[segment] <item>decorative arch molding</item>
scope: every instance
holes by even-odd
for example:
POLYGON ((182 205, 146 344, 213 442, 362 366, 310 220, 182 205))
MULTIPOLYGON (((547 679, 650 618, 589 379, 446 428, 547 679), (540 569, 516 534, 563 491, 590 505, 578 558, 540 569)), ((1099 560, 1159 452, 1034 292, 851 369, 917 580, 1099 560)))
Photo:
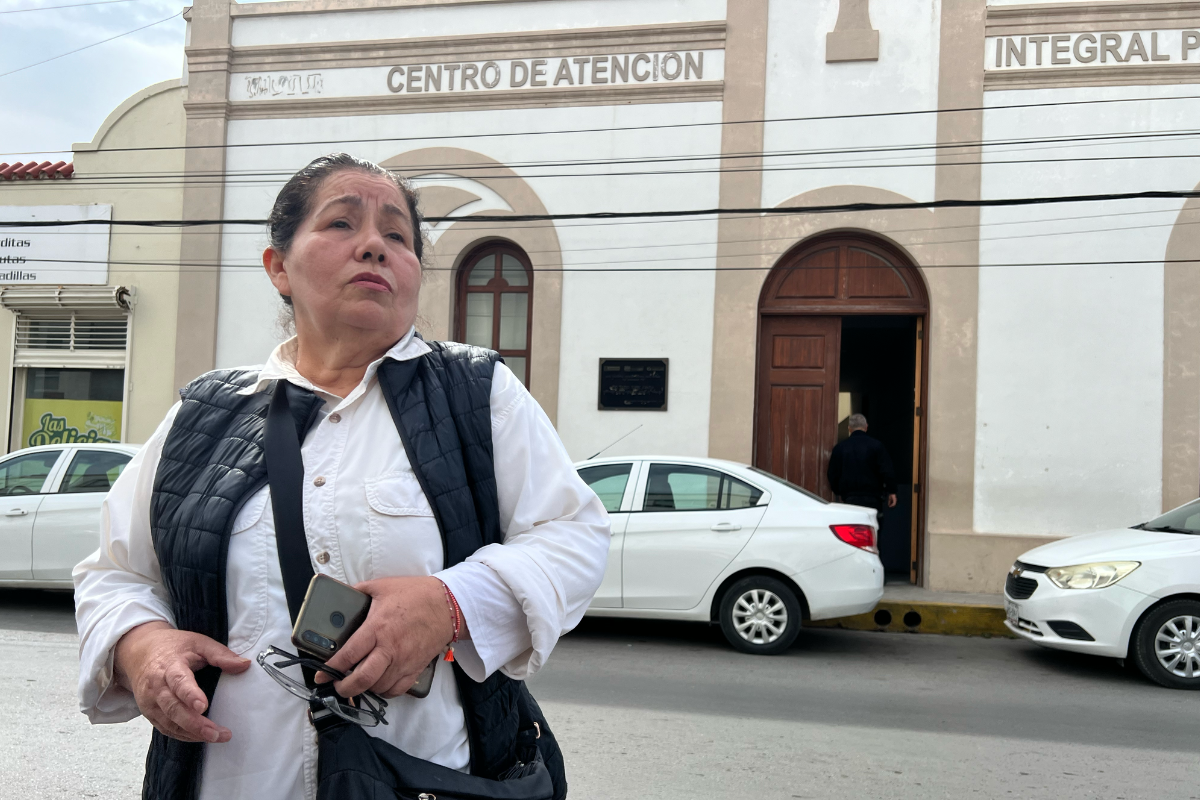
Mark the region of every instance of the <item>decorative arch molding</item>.
MULTIPOLYGON (((977 232, 959 214, 923 209, 895 209, 884 211, 765 216, 748 221, 738 229, 738 242, 719 252, 722 265, 759 268, 717 273, 714 309, 713 376, 710 405, 710 455, 749 463, 753 460, 756 355, 759 319, 758 303, 772 267, 796 244, 830 232, 856 230, 891 243, 908 255, 927 290, 929 307, 928 348, 928 431, 926 447, 926 482, 929 496, 936 494, 939 502, 928 504, 925 525, 928 532, 968 533, 973 530, 975 451, 978 295, 978 267, 979 254, 977 232), (939 398, 953 399, 953 403, 937 403, 939 398)), ((862 202, 875 203, 914 202, 912 198, 872 186, 841 185, 816 189, 781 201, 776 207, 837 205, 862 202)))
POLYGON ((126 99, 111 112, 101 124, 90 142, 83 142, 72 144, 73 152, 90 152, 100 150, 105 137, 122 118, 135 107, 144 101, 158 94, 182 87, 181 79, 171 79, 143 88, 126 99))
POLYGON ((928 311, 928 294, 921 274, 903 248, 872 232, 855 229, 829 231, 806 239, 785 253, 767 275, 759 300, 760 312, 766 314, 836 314, 881 313, 923 314, 928 311))
POLYGON ((546 208, 532 187, 514 171, 483 154, 459 148, 437 147, 410 151, 385 160, 380 164, 418 182, 424 176, 452 176, 461 180, 455 185, 425 183, 431 202, 439 207, 430 209, 432 215, 451 215, 462 211, 462 221, 439 226, 426 261, 431 268, 423 280, 419 312, 422 332, 436 339, 452 339, 456 278, 464 257, 488 241, 503 241, 516 245, 528 255, 534 272, 530 345, 530 391, 553 423, 557 420, 562 296, 562 251, 554 226, 511 226, 500 223, 467 223, 474 214, 502 215, 547 214, 546 208), (509 208, 484 208, 495 203, 482 202, 479 195, 495 193, 509 208), (471 192, 472 183, 484 187, 487 192, 471 192))
POLYGON ((1162 481, 1162 507, 1165 511, 1194 499, 1200 494, 1200 259, 1195 259, 1200 251, 1200 200, 1193 198, 1185 202, 1176 220, 1166 247, 1164 270, 1164 310, 1162 481))

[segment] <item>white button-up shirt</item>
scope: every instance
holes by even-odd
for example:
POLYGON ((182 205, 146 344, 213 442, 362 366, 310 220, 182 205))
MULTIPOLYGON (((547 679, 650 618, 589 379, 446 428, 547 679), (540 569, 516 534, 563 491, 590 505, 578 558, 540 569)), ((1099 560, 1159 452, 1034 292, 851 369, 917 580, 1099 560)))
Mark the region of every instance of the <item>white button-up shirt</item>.
MULTIPOLYGON (((248 393, 264 390, 278 378, 317 393, 325 402, 321 418, 303 442, 305 527, 314 570, 350 584, 383 577, 435 575, 452 589, 473 637, 455 646, 455 657, 470 677, 480 681, 497 669, 518 680, 531 675, 544 663, 560 636, 578 624, 603 576, 609 546, 610 524, 600 500, 579 478, 548 417, 506 366, 496 365, 491 392, 492 435, 503 543, 484 546, 463 563, 444 569, 442 540, 430 506, 414 474, 375 375, 382 358, 370 365, 359 385, 344 399, 314 387, 295 369, 296 339, 278 346, 248 393)), ((81 661, 80 706, 93 723, 124 722, 140 714, 132 694, 113 681, 113 651, 118 639, 132 628, 155 619, 175 624, 151 538, 149 507, 163 445, 178 409, 177 404, 116 482, 102 506, 102 547, 74 570, 81 661)), ((243 673, 221 678, 208 716, 234 733, 230 743, 206 744, 200 798, 315 798, 316 736, 306 714, 307 704, 279 687, 256 663, 243 673)), ((230 650, 249 659, 273 644, 293 651, 289 616, 276 549, 269 487, 250 496, 234 520, 228 553, 227 590, 230 650)), ((450 664, 438 663, 431 693, 422 700, 407 695, 388 701, 388 725, 366 730, 412 755, 460 770, 468 767, 469 751, 462 709, 450 664)), ((429 347, 411 331, 384 356, 404 361, 425 355, 429 347)))

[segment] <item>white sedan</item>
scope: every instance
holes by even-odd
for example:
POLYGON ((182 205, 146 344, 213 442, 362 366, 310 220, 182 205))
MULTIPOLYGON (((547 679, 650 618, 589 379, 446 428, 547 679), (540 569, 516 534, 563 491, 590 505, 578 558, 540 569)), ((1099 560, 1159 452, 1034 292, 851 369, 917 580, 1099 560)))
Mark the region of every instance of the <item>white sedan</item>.
POLYGON ((136 446, 119 444, 64 444, 26 448, 0 459, 0 586, 38 588, 72 588, 71 572, 74 566, 96 550, 100 540, 100 509, 104 498, 119 474, 137 451, 136 446))
POLYGON ((1022 554, 1008 575, 1005 589, 1007 626, 1021 637, 1047 647, 1131 660, 1146 677, 1166 687, 1200 690, 1200 500, 1196 500, 1136 527, 1075 536, 1039 547, 1022 554))
POLYGON ((876 513, 873 509, 831 503, 775 476, 746 465, 714 459, 641 456, 590 460, 576 464, 582 478, 594 489, 610 513, 613 535, 605 577, 587 613, 602 616, 718 622, 732 646, 753 655, 784 652, 798 635, 803 619, 823 619, 869 612, 882 598, 884 571, 878 556, 876 513))

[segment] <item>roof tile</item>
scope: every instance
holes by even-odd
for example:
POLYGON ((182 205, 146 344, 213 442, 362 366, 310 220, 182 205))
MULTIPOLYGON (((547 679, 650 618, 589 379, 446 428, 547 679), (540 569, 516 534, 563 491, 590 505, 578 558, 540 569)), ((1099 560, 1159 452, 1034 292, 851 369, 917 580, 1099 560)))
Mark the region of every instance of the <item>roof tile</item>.
POLYGON ((49 161, 38 162, 33 161, 29 162, 0 163, 0 181, 6 181, 69 178, 73 175, 74 168, 72 163, 63 161, 53 163, 49 161))

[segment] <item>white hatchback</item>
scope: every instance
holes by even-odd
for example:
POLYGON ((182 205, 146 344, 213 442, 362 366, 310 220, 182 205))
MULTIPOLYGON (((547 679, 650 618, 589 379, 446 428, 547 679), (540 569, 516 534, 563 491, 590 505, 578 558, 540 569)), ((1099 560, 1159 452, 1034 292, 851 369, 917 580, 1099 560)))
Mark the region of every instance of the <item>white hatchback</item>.
POLYGON ((73 588, 71 573, 75 565, 95 551, 100 543, 100 509, 105 496, 118 476, 137 451, 137 446, 119 444, 66 444, 41 446, 20 450, 0 459, 0 586, 40 588, 73 588))
POLYGON ((1020 556, 1007 577, 1005 591, 1007 626, 1021 637, 1047 647, 1131 660, 1145 676, 1165 687, 1200 690, 1200 499, 1135 527, 1075 536, 1032 549, 1020 556))
POLYGON ((582 478, 594 489, 610 513, 613 535, 605 577, 587 613, 594 616, 649 618, 718 622, 732 646, 747 653, 770 654, 785 651, 797 637, 804 618, 816 620, 869 612, 882 597, 884 570, 877 554, 876 512, 872 509, 831 503, 775 476, 746 465, 717 459, 642 456, 595 459, 575 464, 582 478))

